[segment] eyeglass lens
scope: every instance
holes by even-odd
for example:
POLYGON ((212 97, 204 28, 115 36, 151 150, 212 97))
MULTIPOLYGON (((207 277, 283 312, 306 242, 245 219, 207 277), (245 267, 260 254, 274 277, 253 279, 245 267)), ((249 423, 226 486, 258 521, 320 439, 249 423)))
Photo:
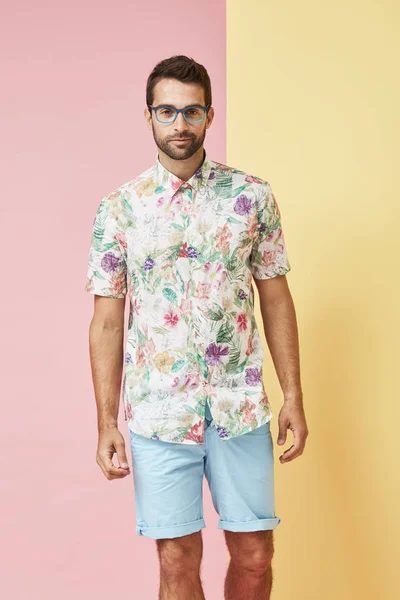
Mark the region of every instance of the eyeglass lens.
MULTIPOLYGON (((204 115, 204 109, 197 107, 188 107, 184 112, 187 121, 195 123, 202 120, 204 115)), ((161 107, 157 111, 158 120, 165 123, 172 122, 175 118, 177 111, 172 108, 168 107, 161 107)))

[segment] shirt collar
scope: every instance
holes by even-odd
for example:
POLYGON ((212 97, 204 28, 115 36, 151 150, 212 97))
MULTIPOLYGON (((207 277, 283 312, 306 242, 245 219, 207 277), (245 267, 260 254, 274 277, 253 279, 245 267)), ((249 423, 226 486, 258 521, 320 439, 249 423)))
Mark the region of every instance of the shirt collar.
POLYGON ((212 168, 212 162, 204 148, 204 158, 203 162, 198 169, 190 179, 186 181, 181 179, 166 169, 161 163, 159 159, 158 150, 156 156, 156 161, 155 170, 158 183, 170 191, 172 196, 179 190, 182 185, 190 186, 197 191, 202 191, 207 184, 212 168))

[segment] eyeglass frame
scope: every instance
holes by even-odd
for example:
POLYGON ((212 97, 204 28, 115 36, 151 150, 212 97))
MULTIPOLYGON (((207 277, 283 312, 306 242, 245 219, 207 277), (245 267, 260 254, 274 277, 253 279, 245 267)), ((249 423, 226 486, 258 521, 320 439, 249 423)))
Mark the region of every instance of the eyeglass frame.
POLYGON ((176 108, 172 105, 163 104, 156 107, 151 105, 147 105, 148 109, 154 111, 157 121, 163 124, 170 124, 174 123, 179 113, 182 113, 184 120, 190 124, 198 124, 204 121, 207 112, 211 105, 204 106, 199 104, 191 105, 181 109, 176 108), (175 118, 171 121, 161 121, 159 120, 157 112, 159 108, 170 108, 175 110, 175 118), (191 108, 202 108, 204 111, 202 119, 195 121, 188 121, 184 113, 184 112, 191 108))

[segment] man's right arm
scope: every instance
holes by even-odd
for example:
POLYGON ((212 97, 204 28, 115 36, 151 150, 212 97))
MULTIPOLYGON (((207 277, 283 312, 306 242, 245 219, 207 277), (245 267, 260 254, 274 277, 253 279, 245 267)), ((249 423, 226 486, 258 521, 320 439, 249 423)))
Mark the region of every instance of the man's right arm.
POLYGON ((117 426, 123 365, 124 310, 125 304, 125 299, 118 299, 94 295, 94 315, 90 324, 89 335, 89 345, 92 376, 97 407, 98 425, 99 431, 117 426))
POLYGON ((94 295, 94 315, 90 324, 89 339, 90 359, 97 411, 99 442, 97 462, 109 479, 124 477, 129 472, 128 468, 117 468, 112 463, 112 455, 117 452, 119 462, 121 466, 128 463, 125 452, 124 438, 118 430, 118 415, 123 367, 124 349, 123 345, 124 335, 124 320, 125 298, 120 299, 94 295))

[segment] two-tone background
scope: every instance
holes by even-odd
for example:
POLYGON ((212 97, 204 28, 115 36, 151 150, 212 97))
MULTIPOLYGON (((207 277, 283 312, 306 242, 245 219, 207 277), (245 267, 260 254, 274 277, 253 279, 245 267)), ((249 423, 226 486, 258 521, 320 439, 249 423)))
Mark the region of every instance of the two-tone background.
MULTIPOLYGON (((298 315, 304 400, 310 433, 304 455, 282 466, 277 457, 293 443, 290 432, 285 448, 277 447, 277 419, 283 398, 267 351, 264 377, 274 412, 271 428, 275 444, 276 511, 282 520, 275 533, 273 597, 280 600, 394 600, 398 598, 399 514, 399 235, 399 6, 390 0, 337 2, 236 0, 150 2, 119 1, 21 2, 3 3, 0 43, 2 60, 1 131, 1 367, 1 596, 9 600, 156 598, 159 575, 154 541, 135 535, 132 479, 107 482, 95 461, 97 438, 94 400, 88 356, 88 328, 94 300, 83 291, 92 222, 100 198, 153 164, 157 150, 143 119, 146 78, 157 61, 175 54, 187 54, 207 67, 212 81, 215 118, 205 142, 211 158, 269 180, 280 207, 292 271, 287 275, 298 315)), ((203 578, 207 599, 222 600, 223 577, 229 558, 205 482, 204 489, 205 516, 203 578)))

